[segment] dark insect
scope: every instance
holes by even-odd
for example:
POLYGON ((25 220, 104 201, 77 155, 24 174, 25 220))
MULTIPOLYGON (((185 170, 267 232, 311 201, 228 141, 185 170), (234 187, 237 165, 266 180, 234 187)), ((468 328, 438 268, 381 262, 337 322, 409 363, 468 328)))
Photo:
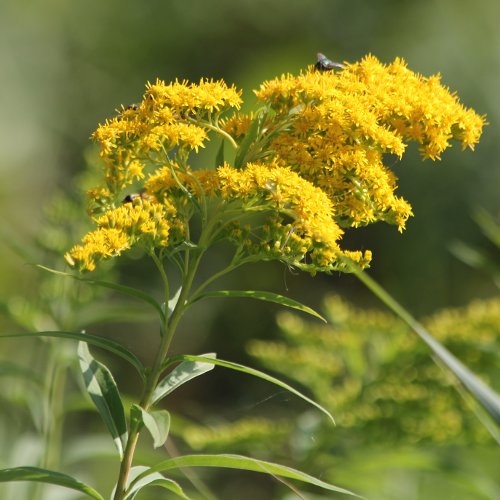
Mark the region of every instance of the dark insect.
POLYGON ((133 194, 129 194, 122 200, 122 204, 130 203, 134 203, 135 200, 144 200, 148 199, 148 195, 145 193, 131 193, 133 194))
POLYGON ((137 110, 139 107, 139 105, 135 103, 133 103, 125 107, 125 110, 137 110))
POLYGON ((315 69, 321 72, 334 70, 332 69, 336 68, 344 68, 345 66, 346 65, 336 62, 332 61, 323 54, 321 53, 317 53, 317 61, 315 65, 315 69))

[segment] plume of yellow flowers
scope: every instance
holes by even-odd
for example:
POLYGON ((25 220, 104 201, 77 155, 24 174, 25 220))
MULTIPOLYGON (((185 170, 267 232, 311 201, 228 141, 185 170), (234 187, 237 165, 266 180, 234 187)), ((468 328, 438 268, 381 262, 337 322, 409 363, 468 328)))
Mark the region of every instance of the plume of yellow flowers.
POLYGON ((255 93, 262 107, 248 114, 240 113, 241 92, 221 81, 201 80, 198 84, 176 81, 169 84, 159 80, 148 85, 142 101, 119 110, 117 116, 100 125, 92 137, 99 145, 104 168, 102 184, 89 191, 89 208, 97 227, 64 256, 70 264, 80 270, 94 270, 97 261, 115 256, 137 244, 164 257, 173 254, 179 247, 192 248, 190 224, 196 217, 210 230, 204 245, 225 238, 235 245, 237 261, 278 260, 313 273, 320 271, 345 270, 342 257, 347 256, 365 267, 370 263, 371 253, 345 250, 339 245, 345 230, 380 221, 395 224, 401 232, 412 213, 411 205, 396 193, 396 175, 383 161, 388 154, 401 158, 409 141, 418 142, 424 158, 436 160, 454 139, 472 150, 480 137, 486 118, 464 107, 454 93, 440 83, 439 75, 427 78, 410 71, 401 58, 386 66, 370 55, 358 62, 346 65, 338 71, 316 71, 312 66, 297 76, 287 75, 263 83, 255 93), (199 151, 213 134, 223 140, 213 168, 193 170, 189 164, 190 155, 199 151), (143 194, 122 205, 121 201, 132 185, 143 194), (224 155, 224 145, 234 147, 233 155, 224 155))

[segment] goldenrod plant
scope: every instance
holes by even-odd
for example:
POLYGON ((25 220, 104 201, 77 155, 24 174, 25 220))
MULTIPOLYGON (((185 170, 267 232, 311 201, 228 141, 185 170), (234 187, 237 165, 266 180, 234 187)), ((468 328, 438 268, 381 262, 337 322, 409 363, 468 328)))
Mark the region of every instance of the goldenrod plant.
MULTIPOLYGON (((103 167, 101 181, 88 191, 88 212, 95 226, 64 257, 75 273, 92 273, 103 260, 116 259, 132 248, 140 248, 155 267, 163 285, 163 300, 159 301, 143 291, 79 274, 69 274, 77 279, 123 292, 149 304, 158 316, 158 345, 154 361, 148 366, 122 344, 85 332, 41 332, 37 335, 70 337, 79 340, 78 356, 86 388, 108 429, 119 453, 120 467, 112 497, 116 500, 133 499, 142 487, 159 486, 184 499, 189 497, 180 484, 162 473, 185 467, 210 466, 246 469, 297 480, 346 495, 350 492, 293 469, 270 462, 236 455, 187 455, 170 458, 148 467, 135 465, 135 453, 140 434, 145 428, 152 434, 156 448, 163 445, 168 437, 170 413, 157 405, 182 384, 212 369, 215 365, 257 376, 294 393, 331 417, 329 411, 285 383, 260 371, 218 358, 214 353, 172 355, 171 344, 181 321, 195 303, 215 297, 245 297, 274 302, 318 316, 311 308, 271 291, 216 289, 217 279, 246 264, 273 260, 310 274, 352 271, 370 266, 371 251, 346 248, 343 241, 344 232, 382 220, 402 231, 412 212, 410 204, 396 193, 398 179, 384 161, 387 154, 402 158, 408 142, 418 142, 424 158, 435 159, 456 140, 463 148, 473 148, 479 139, 486 119, 462 105, 455 94, 440 83, 440 76, 424 77, 409 70, 401 58, 386 66, 370 55, 358 62, 328 65, 323 59, 298 75, 285 75, 263 83, 255 92, 259 106, 251 113, 240 113, 241 91, 223 81, 202 80, 196 84, 184 81, 148 83, 142 101, 119 108, 117 115, 99 126, 92 136, 100 148, 103 167), (124 358, 137 371, 143 385, 141 398, 126 411, 111 371, 91 354, 87 345, 98 345, 124 358), (220 241, 232 247, 232 258, 220 269, 203 269, 205 255, 220 241), (212 139, 220 143, 214 162, 194 169, 193 158, 212 139), (180 281, 180 287, 173 288, 174 280, 180 281)), ((2 470, 0 480, 26 480, 50 482, 72 488, 99 499, 104 496, 89 486, 60 472, 27 467, 2 470)))

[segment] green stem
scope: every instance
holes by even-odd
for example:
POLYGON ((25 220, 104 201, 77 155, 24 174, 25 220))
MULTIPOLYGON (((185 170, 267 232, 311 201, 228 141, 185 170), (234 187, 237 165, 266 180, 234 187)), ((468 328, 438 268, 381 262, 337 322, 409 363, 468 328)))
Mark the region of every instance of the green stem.
MULTIPOLYGON (((189 304, 188 299, 196 273, 209 240, 215 222, 213 220, 201 233, 196 257, 192 260, 185 259, 189 266, 185 273, 180 294, 171 316, 168 315, 168 279, 161 261, 154 253, 152 256, 165 284, 165 308, 164 321, 161 327, 162 334, 160 343, 153 366, 145 384, 140 402, 140 406, 147 411, 152 403, 152 397, 162 372, 165 360, 178 325, 189 304)), ((114 500, 123 500, 126 494, 128 479, 134 456, 140 432, 140 426, 133 426, 130 430, 121 465, 115 493, 114 500)))
POLYGON ((221 277, 231 272, 237 268, 242 264, 239 263, 237 264, 232 264, 213 275, 201 284, 198 287, 191 296, 190 303, 195 302, 202 291, 211 283, 221 277))
POLYGON ((234 149, 238 149, 238 145, 235 141, 232 136, 223 130, 218 127, 213 125, 210 123, 206 122, 202 122, 194 120, 189 120, 199 126, 205 127, 216 132, 221 135, 225 138, 230 142, 234 149))

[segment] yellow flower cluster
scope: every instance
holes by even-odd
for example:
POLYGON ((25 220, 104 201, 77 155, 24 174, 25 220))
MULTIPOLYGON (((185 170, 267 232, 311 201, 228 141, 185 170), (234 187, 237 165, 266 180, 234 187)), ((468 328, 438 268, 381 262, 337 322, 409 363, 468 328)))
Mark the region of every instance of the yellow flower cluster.
MULTIPOLYGON (((402 157, 408 141, 418 141, 425 158, 438 159, 453 138, 460 141, 463 147, 473 148, 479 139, 485 119, 460 104, 456 96, 440 84, 439 76, 425 78, 409 70, 402 59, 396 59, 391 65, 383 65, 374 56, 368 56, 338 72, 318 72, 311 69, 297 76, 287 75, 263 83, 256 93, 258 99, 270 107, 278 116, 289 120, 288 130, 274 135, 267 147, 281 165, 291 167, 326 192, 334 204, 337 221, 345 227, 356 227, 380 220, 396 224, 401 231, 412 212, 409 203, 394 194, 396 187, 396 176, 382 161, 387 153, 402 157)), ((248 119, 242 115, 239 124, 233 120, 228 124, 233 131, 248 124, 248 119)))
POLYGON ((97 261, 117 256, 137 244, 141 244, 148 250, 158 247, 166 247, 169 243, 169 233, 172 225, 167 221, 175 216, 175 209, 171 206, 141 199, 136 202, 127 203, 115 209, 110 210, 95 220, 97 229, 88 233, 83 239, 82 245, 77 245, 64 255, 66 260, 71 266, 77 267, 81 271, 91 271, 95 269, 97 261))
POLYGON ((110 199, 129 185, 144 178, 144 168, 152 162, 165 160, 163 155, 177 146, 182 154, 187 154, 193 150, 197 152, 207 139, 207 131, 210 126, 209 119, 232 107, 239 108, 241 101, 240 92, 221 81, 201 80, 199 84, 190 84, 186 81, 167 84, 160 80, 153 84, 148 84, 142 102, 122 109, 118 116, 107 121, 94 132, 93 139, 100 145, 100 153, 105 163, 105 184, 110 193, 110 199))
MULTIPOLYGON (((338 244, 343 232, 335 221, 332 205, 326 194, 296 173, 287 168, 270 164, 248 163, 244 169, 238 170, 227 165, 217 170, 222 198, 229 200, 243 200, 243 210, 249 209, 253 212, 264 210, 272 214, 262 227, 262 234, 257 235, 256 244, 250 246, 249 252, 280 259, 300 268, 314 270, 330 270, 341 267, 339 256, 343 253, 338 244), (306 263, 310 258, 310 264, 306 263)), ((349 256, 358 262, 364 264, 368 263, 371 257, 371 253, 350 252, 349 256)))
POLYGON ((344 255, 367 267, 371 257, 370 252, 346 251, 339 246, 345 228, 354 228, 378 221, 395 224, 401 232, 412 212, 409 202, 396 195, 396 176, 383 162, 387 154, 402 156, 409 140, 420 144, 424 157, 436 160, 453 138, 471 149, 478 140, 486 120, 460 104, 456 96, 440 84, 438 76, 425 78, 410 71, 400 58, 385 66, 372 56, 337 71, 315 71, 312 67, 298 76, 286 75, 263 83, 256 93, 263 106, 260 110, 246 114, 237 112, 228 118, 221 115, 232 108, 238 110, 241 103, 240 92, 221 81, 202 80, 197 84, 176 81, 169 84, 159 80, 148 86, 141 102, 121 109, 116 117, 99 126, 92 137, 98 142, 104 163, 103 183, 88 192, 91 214, 103 214, 106 220, 97 219, 98 228, 68 254, 67 260, 78 268, 92 269, 97 259, 119 254, 139 240, 130 237, 131 228, 144 227, 131 219, 127 223, 117 222, 124 212, 130 218, 133 210, 157 210, 149 215, 155 236, 147 242, 173 248, 188 231, 191 218, 197 215, 208 222, 209 208, 217 207, 217 232, 234 242, 240 255, 250 259, 278 259, 311 272, 345 270, 344 255), (228 165, 219 154, 214 169, 192 170, 188 164, 189 154, 203 147, 210 133, 218 134, 227 143, 236 147, 234 162, 228 165), (149 196, 149 203, 115 208, 131 183, 149 196), (163 229, 161 224, 170 229, 168 243, 163 229), (241 219, 234 215, 240 209, 241 219))

